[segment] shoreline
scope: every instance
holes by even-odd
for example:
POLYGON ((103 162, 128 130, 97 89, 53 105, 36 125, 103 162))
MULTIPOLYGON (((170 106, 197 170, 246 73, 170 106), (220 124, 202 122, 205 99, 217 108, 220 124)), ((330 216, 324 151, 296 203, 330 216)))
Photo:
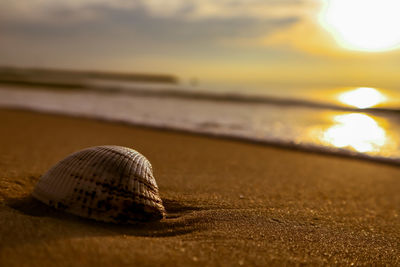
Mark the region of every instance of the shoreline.
POLYGON ((65 266, 80 264, 84 266, 109 265, 196 265, 335 264, 400 264, 400 229, 399 208, 400 168, 390 165, 237 141, 167 130, 160 130, 82 118, 0 108, 1 133, 0 146, 2 153, 0 157, 0 259, 1 265, 10 266, 27 265, 32 266, 51 265, 65 266), (122 226, 98 223, 64 214, 38 204, 29 197, 31 190, 43 172, 70 153, 82 148, 105 144, 114 144, 132 147, 142 153, 152 162, 162 198, 165 202, 169 217, 157 223, 122 226))
POLYGON ((162 126, 150 124, 136 123, 129 121, 118 119, 110 119, 105 117, 101 117, 78 114, 69 114, 61 112, 40 110, 28 107, 0 106, 0 110, 19 111, 29 112, 53 116, 90 120, 112 124, 130 126, 145 129, 180 134, 184 134, 220 140, 227 140, 235 142, 240 142, 263 146, 272 147, 294 151, 298 151, 307 153, 311 153, 342 158, 347 158, 351 160, 358 160, 400 167, 400 159, 377 156, 373 156, 355 151, 351 151, 344 149, 327 147, 323 147, 316 145, 310 145, 297 144, 291 141, 285 142, 280 141, 258 140, 244 136, 237 136, 218 133, 202 132, 189 129, 181 129, 171 126, 162 126))

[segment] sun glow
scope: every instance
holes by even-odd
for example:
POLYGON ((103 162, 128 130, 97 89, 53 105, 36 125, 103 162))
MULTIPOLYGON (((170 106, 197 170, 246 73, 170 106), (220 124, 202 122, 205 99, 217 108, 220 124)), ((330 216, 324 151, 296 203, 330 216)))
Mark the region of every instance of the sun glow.
POLYGON ((338 115, 334 117, 335 125, 324 132, 322 139, 323 141, 327 142, 336 147, 341 148, 349 147, 354 149, 359 152, 372 152, 379 151, 386 143, 387 139, 385 130, 381 127, 378 124, 372 117, 364 114, 352 113, 353 114, 338 115))
POLYGON ((348 105, 354 106, 361 109, 366 108, 372 107, 376 105, 385 101, 386 97, 377 90, 373 88, 364 87, 360 87, 360 88, 340 94, 338 98, 340 102, 344 103, 348 105))
POLYGON ((374 52, 394 49, 400 46, 400 30, 399 32, 400 18, 399 14, 400 8, 400 0, 326 0, 325 5, 320 14, 320 20, 323 26, 334 35, 340 44, 349 49, 374 52))

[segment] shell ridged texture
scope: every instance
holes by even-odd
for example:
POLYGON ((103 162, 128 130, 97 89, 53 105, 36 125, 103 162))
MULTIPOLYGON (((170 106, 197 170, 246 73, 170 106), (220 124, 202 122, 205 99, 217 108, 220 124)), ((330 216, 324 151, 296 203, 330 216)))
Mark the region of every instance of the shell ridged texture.
POLYGON ((107 222, 126 223, 138 221, 159 220, 165 216, 165 210, 158 192, 158 187, 153 176, 151 164, 143 155, 133 149, 117 146, 99 146, 85 149, 72 154, 59 162, 40 178, 32 194, 38 200, 48 205, 79 216, 107 222))

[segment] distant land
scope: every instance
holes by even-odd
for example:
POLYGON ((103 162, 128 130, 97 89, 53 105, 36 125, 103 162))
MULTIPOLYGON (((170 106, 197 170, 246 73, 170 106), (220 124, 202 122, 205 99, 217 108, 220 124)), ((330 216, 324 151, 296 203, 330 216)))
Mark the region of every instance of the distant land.
POLYGON ((135 82, 152 83, 159 83, 178 84, 178 78, 172 75, 164 74, 123 73, 98 71, 88 71, 66 70, 56 69, 32 68, 0 67, 0 84, 32 86, 44 86, 49 87, 74 88, 79 89, 88 87, 90 83, 98 81, 100 82, 105 81, 135 82))

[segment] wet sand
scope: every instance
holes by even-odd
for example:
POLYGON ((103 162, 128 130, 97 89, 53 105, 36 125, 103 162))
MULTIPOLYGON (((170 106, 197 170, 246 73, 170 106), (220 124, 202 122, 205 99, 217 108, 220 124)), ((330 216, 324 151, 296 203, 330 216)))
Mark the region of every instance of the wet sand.
POLYGON ((322 264, 400 264, 400 167, 364 161, 284 149, 168 131, 163 131, 84 119, 11 110, 0 110, 0 266, 102 266, 211 265, 322 264), (106 144, 122 145, 134 148, 144 154, 152 163, 161 194, 169 216, 160 222, 122 226, 91 221, 53 210, 31 198, 30 193, 41 174, 58 161, 74 151, 87 147, 106 144))

